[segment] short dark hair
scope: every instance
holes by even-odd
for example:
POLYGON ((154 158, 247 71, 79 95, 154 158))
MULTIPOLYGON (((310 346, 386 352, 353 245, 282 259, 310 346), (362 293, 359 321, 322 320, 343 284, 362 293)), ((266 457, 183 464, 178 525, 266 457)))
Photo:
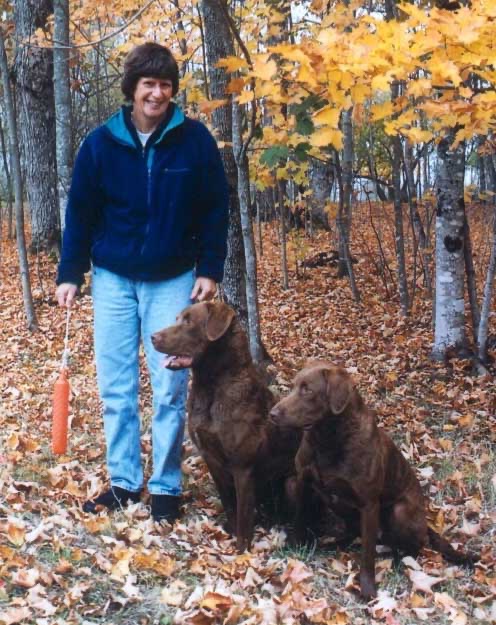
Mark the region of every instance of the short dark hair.
POLYGON ((136 86, 140 78, 147 77, 152 77, 167 80, 171 80, 173 88, 173 95, 177 94, 179 87, 179 71, 177 63, 174 57, 168 48, 155 42, 147 42, 133 48, 128 54, 124 62, 124 71, 121 83, 121 89, 127 101, 133 101, 136 86))

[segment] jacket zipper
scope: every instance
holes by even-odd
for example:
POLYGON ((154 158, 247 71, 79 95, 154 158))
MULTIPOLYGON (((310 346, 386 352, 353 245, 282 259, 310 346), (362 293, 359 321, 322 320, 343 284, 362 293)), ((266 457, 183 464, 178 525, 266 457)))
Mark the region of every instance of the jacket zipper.
POLYGON ((146 240, 148 237, 150 227, 151 205, 151 164, 149 165, 147 161, 146 152, 146 146, 142 148, 142 154, 145 161, 145 165, 147 170, 147 206, 148 218, 145 230, 143 243, 141 247, 141 254, 145 253, 144 252, 146 240))

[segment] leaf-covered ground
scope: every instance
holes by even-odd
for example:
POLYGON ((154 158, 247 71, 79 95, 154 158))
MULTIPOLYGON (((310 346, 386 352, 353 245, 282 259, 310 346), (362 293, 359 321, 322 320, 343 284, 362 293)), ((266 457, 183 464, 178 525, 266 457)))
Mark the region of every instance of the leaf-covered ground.
MULTIPOLYGON (((71 377, 72 390, 70 443, 67 455, 57 458, 50 451, 51 395, 63 348, 66 315, 53 302, 55 260, 31 257, 31 273, 40 331, 32 334, 26 331, 15 243, 2 240, 0 275, 0 561, 0 624, 143 624, 191 623, 195 625, 333 624, 385 623, 389 625, 428 622, 437 625, 496 622, 495 529, 496 525, 495 392, 492 371, 484 377, 474 375, 471 362, 455 359, 441 364, 430 361, 432 334, 431 304, 422 287, 422 274, 418 271, 415 303, 410 318, 402 319, 395 294, 391 219, 381 207, 374 207, 372 219, 366 206, 355 219, 353 258, 361 304, 353 303, 347 278, 337 278, 334 264, 304 268, 304 262, 334 248, 332 235, 321 233, 310 239, 300 231, 289 241, 290 289, 282 290, 277 229, 265 225, 263 253, 258 267, 264 343, 275 361, 272 370, 277 392, 285 393, 295 372, 307 358, 321 357, 342 363, 351 371, 365 398, 415 468, 430 500, 430 522, 455 544, 481 552, 481 561, 472 571, 446 563, 437 553, 425 549, 419 558, 393 562, 392 554, 382 547, 377 559, 379 598, 367 605, 357 597, 358 544, 343 552, 324 539, 312 548, 293 549, 286 545, 284 528, 257 529, 252 552, 237 556, 232 539, 222 530, 222 510, 206 468, 189 441, 185 442, 184 516, 174 527, 153 524, 145 501, 110 515, 88 516, 81 511, 81 503, 105 487, 104 446, 92 358, 91 297, 87 289, 79 299, 70 319, 71 377), (378 232, 385 256, 379 263, 378 232), (389 280, 389 295, 380 274, 389 280)), ((486 217, 478 206, 472 216, 476 268, 481 285, 488 252, 486 217)), ((143 455, 146 463, 150 456, 150 389, 143 374, 143 455)), ((494 313, 490 332, 496 333, 494 313)))

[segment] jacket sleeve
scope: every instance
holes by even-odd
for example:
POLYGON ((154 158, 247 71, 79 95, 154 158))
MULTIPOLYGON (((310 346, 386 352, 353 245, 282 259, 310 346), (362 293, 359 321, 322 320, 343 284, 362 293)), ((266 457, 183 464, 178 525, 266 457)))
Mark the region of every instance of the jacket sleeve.
POLYGON ((227 246, 229 203, 228 185, 219 150, 213 137, 205 127, 205 161, 202 165, 203 174, 202 179, 202 187, 200 196, 203 200, 198 233, 199 237, 199 251, 197 263, 197 276, 210 278, 218 282, 222 281, 224 270, 224 264, 227 253, 227 246))
POLYGON ((97 174, 89 136, 83 143, 76 158, 66 212, 66 220, 62 243, 62 251, 56 280, 57 284, 68 282, 80 286, 84 281, 84 274, 90 269, 90 255, 92 235, 96 222, 99 206, 97 174))

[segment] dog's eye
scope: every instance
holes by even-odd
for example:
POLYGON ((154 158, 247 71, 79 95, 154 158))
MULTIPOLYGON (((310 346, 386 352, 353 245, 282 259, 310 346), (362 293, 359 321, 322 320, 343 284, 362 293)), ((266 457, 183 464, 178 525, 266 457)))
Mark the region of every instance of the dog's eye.
POLYGON ((312 389, 305 384, 303 384, 302 386, 301 384, 300 390, 301 394, 306 395, 310 395, 313 393, 312 389))
POLYGON ((188 316, 184 316, 182 322, 185 324, 189 324, 190 322, 190 318, 188 316))

